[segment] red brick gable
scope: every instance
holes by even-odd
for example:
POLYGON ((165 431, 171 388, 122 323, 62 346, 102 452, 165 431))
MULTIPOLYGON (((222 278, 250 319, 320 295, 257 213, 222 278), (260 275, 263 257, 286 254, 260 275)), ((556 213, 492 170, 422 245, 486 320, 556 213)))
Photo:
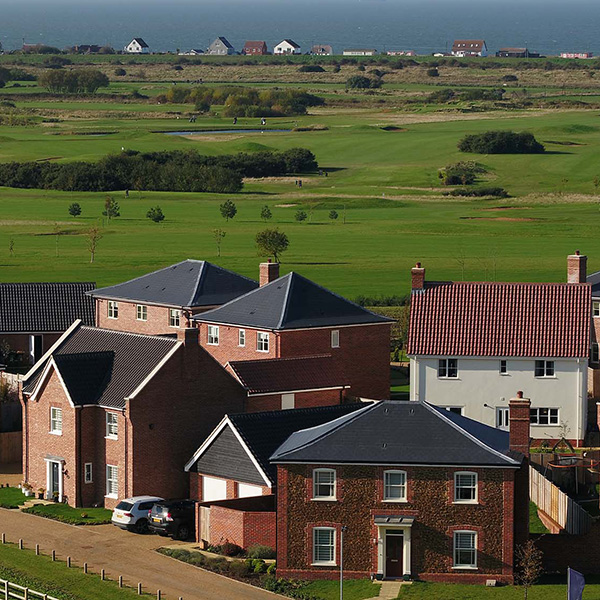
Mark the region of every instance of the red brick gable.
POLYGON ((544 357, 587 358, 589 352, 590 334, 591 287, 587 284, 489 283, 450 282, 446 283, 427 283, 424 290, 413 292, 407 350, 408 355, 453 356, 544 357))

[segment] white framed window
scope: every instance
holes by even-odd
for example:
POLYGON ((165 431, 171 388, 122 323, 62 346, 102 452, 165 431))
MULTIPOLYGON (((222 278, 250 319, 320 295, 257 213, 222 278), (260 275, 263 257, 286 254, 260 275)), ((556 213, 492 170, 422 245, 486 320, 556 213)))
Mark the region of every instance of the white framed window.
POLYGON ((595 342, 591 344, 590 361, 593 363, 599 363, 600 361, 600 348, 598 343, 595 342))
POLYGON ((449 358, 447 359, 439 359, 438 364, 438 378, 458 378, 458 360, 453 358, 449 358))
POLYGON ((207 330, 207 341, 208 345, 219 345, 219 327, 212 325, 208 325, 207 330))
POLYGON ((454 531, 453 550, 454 557, 453 562, 455 568, 477 568, 477 532, 465 530, 465 531, 454 531))
POLYGON ((269 352, 269 333, 265 332, 257 332, 257 351, 262 352, 269 352))
POLYGON ((335 565, 336 529, 329 527, 317 527, 313 529, 313 564, 330 565, 335 565))
POLYGON ((180 327, 181 315, 181 310, 177 309, 169 309, 169 326, 171 327, 178 328, 180 327))
POLYGON ((106 438, 115 440, 118 439, 118 413, 108 412, 106 414, 106 438))
POLYGON ((445 407, 446 411, 454 413, 462 416, 463 414, 464 407, 458 406, 449 406, 445 407))
POLYGON ((500 407, 496 407, 496 427, 503 430, 509 430, 509 414, 510 416, 509 408, 505 406, 500 407))
POLYGON ((334 500, 336 499, 336 473, 334 469, 313 469, 313 499, 334 500))
POLYGON ((499 364, 499 373, 502 375, 506 375, 508 374, 507 361, 508 360, 502 359, 499 364))
POLYGON ((294 409, 295 407, 295 396, 294 392, 289 394, 282 394, 281 397, 281 409, 283 410, 294 409))
POLYGON ((559 425, 559 408, 530 408, 530 423, 533 425, 559 425))
POLYGON ((464 471, 465 472, 455 472, 454 477, 454 503, 477 503, 477 492, 478 478, 477 473, 464 471))
POLYGON ((340 334, 339 330, 332 330, 331 333, 331 347, 334 348, 339 348, 340 346, 340 334))
POLYGON ((63 423, 62 418, 62 409, 55 407, 51 407, 50 412, 50 433, 58 435, 62 435, 62 427, 63 423))
POLYGON ((106 465, 106 496, 112 498, 118 498, 118 467, 114 465, 106 465))
POLYGON ((238 346, 241 347, 245 347, 246 343, 246 332, 244 329, 240 329, 239 331, 238 329, 238 346))
POLYGON ((138 304, 137 306, 136 304, 136 319, 139 321, 147 321, 147 306, 138 304))
POLYGON ((118 303, 115 301, 108 301, 108 318, 111 319, 117 319, 119 310, 118 309, 118 303))
POLYGON ((593 317, 600 317, 600 302, 595 302, 597 301, 593 302, 593 317))
POLYGON ((543 378, 544 377, 555 377, 555 364, 553 360, 535 360, 535 377, 543 378))
POLYGON ((384 488, 383 501, 404 502, 407 500, 407 476, 405 471, 397 470, 384 471, 384 488))
POLYGON ((84 468, 84 481, 87 485, 87 483, 92 483, 93 481, 93 467, 92 463, 85 463, 84 468))

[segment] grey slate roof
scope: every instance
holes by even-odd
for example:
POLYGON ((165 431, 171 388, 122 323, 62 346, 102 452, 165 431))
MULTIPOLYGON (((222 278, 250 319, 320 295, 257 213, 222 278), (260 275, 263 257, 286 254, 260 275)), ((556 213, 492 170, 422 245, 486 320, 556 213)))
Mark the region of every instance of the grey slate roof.
POLYGON ((330 291, 294 272, 291 272, 220 307, 195 316, 196 321, 229 324, 264 329, 277 330, 390 322, 392 319, 378 315, 330 291))
POLYGON ((586 280, 592 287, 592 298, 600 298, 600 271, 599 271, 592 274, 588 275, 586 280))
POLYGON ((295 432, 275 451, 271 458, 272 462, 370 464, 389 465, 437 465, 516 467, 521 463, 509 455, 509 434, 432 406, 424 402, 408 402, 386 401, 368 406, 359 411, 323 425, 295 432))
POLYGON ((189 259, 117 285, 101 288, 90 293, 92 297, 127 300, 160 305, 189 308, 221 305, 258 287, 258 282, 205 261, 191 260, 189 259))
POLYGON ((86 324, 93 325, 95 321, 94 312, 94 301, 85 294, 95 289, 95 284, 90 282, 83 283, 0 283, 0 333, 39 333, 48 332, 61 333, 67 330, 75 320, 80 319, 86 324))
POLYGON ((63 339, 51 355, 36 364, 23 383, 23 392, 28 395, 33 392, 50 358, 54 359, 74 404, 94 404, 115 408, 123 408, 127 397, 132 394, 171 350, 181 343, 171 338, 136 334, 90 327, 79 325, 63 339))
MULTIPOLYGON (((299 429, 315 426, 347 414, 351 414, 364 407, 364 402, 331 406, 277 411, 235 414, 227 417, 246 445, 253 456, 269 479, 272 485, 276 485, 276 466, 270 462, 270 456, 291 434, 299 429)), ((190 470, 227 478, 239 479, 251 483, 262 484, 258 471, 251 473, 247 468, 246 462, 240 467, 240 448, 233 448, 231 442, 233 436, 224 429, 221 435, 212 442, 218 444, 221 440, 228 443, 227 453, 220 452, 212 453, 210 447, 193 463, 190 470)))
POLYGON ((134 42, 135 41, 143 48, 147 48, 149 47, 145 41, 141 38, 137 37, 139 38, 134 38, 134 42))

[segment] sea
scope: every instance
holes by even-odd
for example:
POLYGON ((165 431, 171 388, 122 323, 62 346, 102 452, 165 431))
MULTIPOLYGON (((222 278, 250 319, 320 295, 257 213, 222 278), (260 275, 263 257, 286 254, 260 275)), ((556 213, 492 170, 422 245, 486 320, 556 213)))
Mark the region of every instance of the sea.
POLYGON ((239 51, 246 40, 265 40, 270 48, 286 37, 300 44, 305 53, 314 44, 331 44, 337 54, 346 48, 374 48, 381 52, 389 50, 412 50, 419 54, 448 51, 454 39, 485 39, 491 53, 504 46, 523 47, 549 56, 563 52, 592 52, 600 56, 600 0, 0 0, 0 40, 5 50, 20 48, 23 43, 48 45, 64 48, 78 44, 110 45, 120 50, 134 37, 142 37, 154 52, 160 52, 206 48, 217 36, 225 36, 239 51))

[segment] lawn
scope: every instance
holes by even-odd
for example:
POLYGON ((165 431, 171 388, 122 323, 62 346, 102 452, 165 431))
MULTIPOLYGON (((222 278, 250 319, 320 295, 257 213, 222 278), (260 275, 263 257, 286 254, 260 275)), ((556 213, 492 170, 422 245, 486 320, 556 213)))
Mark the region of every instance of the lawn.
POLYGON ((27 499, 21 491, 20 489, 11 487, 0 488, 0 508, 12 509, 17 508, 24 503, 27 499))
POLYGON ((529 502, 529 529, 530 533, 537 534, 544 534, 549 532, 540 519, 538 515, 536 506, 533 502, 529 502))
MULTIPOLYGON (((344 582, 343 589, 343 594, 344 600, 362 600, 373 597, 378 595, 381 585, 373 583, 369 580, 349 580, 344 582)), ((316 596, 324 600, 337 600, 340 596, 340 592, 339 581, 328 581, 322 580, 310 582, 307 586, 302 588, 302 592, 316 596)))
POLYGON ((36 505, 25 509, 22 511, 28 513, 74 525, 97 525, 111 522, 112 511, 102 508, 73 508, 68 505, 59 503, 44 505, 36 505))
POLYGON ((130 589, 119 589, 116 582, 108 581, 101 581, 100 576, 95 574, 84 574, 80 568, 67 568, 64 562, 52 562, 48 556, 36 556, 32 550, 20 550, 13 544, 0 545, 0 578, 7 579, 20 585, 27 586, 36 591, 50 594, 62 600, 125 600, 139 598, 136 592, 130 589))

